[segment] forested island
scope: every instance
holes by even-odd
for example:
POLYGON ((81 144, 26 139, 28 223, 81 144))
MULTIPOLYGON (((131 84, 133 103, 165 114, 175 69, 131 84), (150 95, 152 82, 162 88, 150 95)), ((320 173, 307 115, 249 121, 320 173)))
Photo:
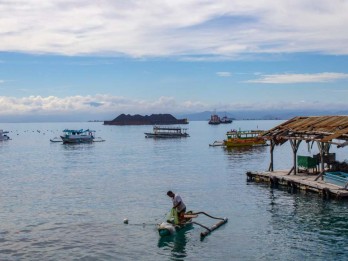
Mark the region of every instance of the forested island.
POLYGON ((186 119, 177 119, 173 116, 170 114, 153 114, 149 116, 147 115, 143 116, 138 114, 134 115, 130 115, 122 114, 110 121, 104 121, 104 125, 162 125, 183 124, 188 124, 188 120, 186 119))

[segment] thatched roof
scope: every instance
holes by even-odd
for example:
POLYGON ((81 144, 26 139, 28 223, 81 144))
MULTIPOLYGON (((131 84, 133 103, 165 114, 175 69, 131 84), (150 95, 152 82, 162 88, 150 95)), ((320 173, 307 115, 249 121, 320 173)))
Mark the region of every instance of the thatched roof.
POLYGON ((329 143, 338 145, 342 147, 348 144, 348 116, 302 116, 298 117, 295 117, 267 131, 262 135, 265 139, 272 140, 278 145, 283 143, 290 139, 303 140, 308 141, 306 142, 315 141, 329 143))

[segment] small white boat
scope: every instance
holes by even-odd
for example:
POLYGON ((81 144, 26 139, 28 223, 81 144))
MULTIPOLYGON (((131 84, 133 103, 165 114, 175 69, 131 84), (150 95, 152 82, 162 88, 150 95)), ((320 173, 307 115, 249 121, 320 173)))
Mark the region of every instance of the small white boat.
POLYGON ((75 144, 80 143, 89 143, 93 142, 94 138, 95 131, 87 129, 88 130, 82 130, 84 129, 78 130, 74 130, 66 129, 62 132, 65 133, 61 136, 60 136, 64 144, 65 143, 71 143, 75 144))
POLYGON ((224 141, 215 141, 211 144, 208 145, 210 146, 214 146, 212 147, 219 146, 225 146, 224 141))
POLYGON ((7 131, 3 131, 1 128, 0 133, 0 141, 3 141, 10 140, 10 137, 6 135, 10 132, 7 131))
POLYGON ((62 142, 62 139, 58 137, 53 137, 55 138, 49 140, 52 142, 62 142))
POLYGON ((105 140, 100 137, 97 137, 93 139, 93 142, 104 142, 105 140))

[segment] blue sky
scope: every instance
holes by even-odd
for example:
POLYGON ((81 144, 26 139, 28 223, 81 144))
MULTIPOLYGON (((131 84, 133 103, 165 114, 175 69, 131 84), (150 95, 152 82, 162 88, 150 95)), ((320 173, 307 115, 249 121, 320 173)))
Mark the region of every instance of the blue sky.
POLYGON ((0 1, 0 120, 10 117, 74 115, 77 119, 88 114, 87 118, 110 119, 121 113, 141 114, 160 113, 187 113, 214 110, 220 111, 292 109, 315 110, 328 109, 341 111, 348 110, 348 32, 346 28, 348 21, 348 1, 333 0, 245 1, 161 1, 157 0, 141 1, 116 1, 112 0, 96 1, 83 0, 68 1, 64 0, 30 1, 0 1))

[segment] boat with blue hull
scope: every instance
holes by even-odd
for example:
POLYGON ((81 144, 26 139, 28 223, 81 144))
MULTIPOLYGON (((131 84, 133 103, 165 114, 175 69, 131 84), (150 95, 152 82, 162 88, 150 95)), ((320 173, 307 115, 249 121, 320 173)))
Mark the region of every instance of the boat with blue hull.
POLYGON ((76 130, 66 129, 62 132, 64 133, 61 137, 63 143, 69 143, 73 144, 84 143, 90 143, 94 141, 95 137, 95 131, 89 129, 83 130, 84 129, 76 130))
POLYGON ((10 140, 10 138, 7 134, 10 132, 6 131, 0 130, 0 141, 3 141, 10 140))

